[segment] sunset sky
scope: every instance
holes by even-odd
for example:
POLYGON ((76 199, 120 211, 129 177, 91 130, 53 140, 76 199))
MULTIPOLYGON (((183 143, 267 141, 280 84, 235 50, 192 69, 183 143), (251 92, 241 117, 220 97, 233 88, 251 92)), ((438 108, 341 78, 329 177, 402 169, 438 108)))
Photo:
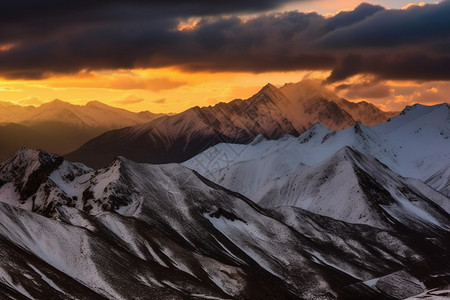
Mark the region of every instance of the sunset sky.
POLYGON ((341 96, 353 101, 366 100, 386 110, 401 110, 405 105, 420 102, 426 104, 447 102, 450 92, 450 1, 416 1, 388 0, 370 1, 363 4, 359 1, 292 0, 188 1, 174 0, 156 1, 134 0, 93 0, 83 3, 79 1, 34 0, 4 0, 0 12, 0 100, 23 105, 38 105, 56 98, 76 104, 83 104, 94 99, 133 111, 148 110, 155 112, 179 112, 195 105, 203 106, 239 98, 247 98, 269 82, 279 86, 287 82, 297 82, 305 78, 319 78, 341 96))

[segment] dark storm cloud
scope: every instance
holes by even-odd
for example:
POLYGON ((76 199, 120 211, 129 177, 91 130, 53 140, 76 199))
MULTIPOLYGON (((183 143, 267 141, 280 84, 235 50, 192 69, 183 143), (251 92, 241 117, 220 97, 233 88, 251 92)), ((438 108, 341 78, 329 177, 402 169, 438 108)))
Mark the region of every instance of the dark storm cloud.
POLYGON ((39 17, 46 16, 52 18, 62 16, 70 16, 77 15, 84 18, 89 17, 103 17, 112 12, 116 12, 116 17, 121 18, 129 13, 144 11, 147 13, 152 12, 156 15, 173 17, 174 15, 179 16, 194 15, 198 16, 240 12, 254 12, 271 9, 281 5, 296 0, 234 0, 222 1, 200 0, 126 0, 99 0, 81 1, 67 0, 63 1, 59 0, 3 0, 0 16, 3 20, 30 19, 35 19, 39 17))
POLYGON ((356 24, 338 29, 325 35, 317 44, 321 47, 330 47, 334 49, 367 48, 377 48, 401 46, 407 45, 414 47, 431 46, 449 42, 450 38, 450 1, 445 1, 438 5, 415 6, 405 10, 384 10, 356 24))
POLYGON ((373 99, 389 97, 392 93, 391 87, 390 87, 383 82, 376 80, 370 79, 364 82, 355 84, 343 84, 336 87, 335 90, 338 91, 345 90, 344 96, 348 99, 353 99, 368 98, 373 99))
POLYGON ((75 73, 81 70, 148 67, 178 66, 186 70, 231 71, 246 71, 255 72, 291 70, 333 69, 329 82, 339 81, 356 74, 373 74, 381 78, 430 80, 435 79, 450 79, 450 55, 448 50, 450 43, 450 1, 402 10, 388 10, 378 6, 363 4, 352 11, 340 13, 329 19, 315 13, 291 12, 265 15, 245 21, 237 17, 222 17, 223 14, 234 15, 247 12, 263 11, 288 2, 272 0, 258 1, 143 1, 95 0, 84 3, 72 1, 14 1, 8 0, 2 2, 0 13, 0 45, 13 45, 11 49, 0 50, 0 75, 9 78, 41 78, 54 73, 75 73), (201 21, 194 30, 184 31, 175 30, 181 20, 191 16, 201 17, 201 21))
POLYGON ((360 55, 349 55, 342 59, 334 69, 327 81, 332 82, 340 81, 357 74, 373 74, 381 78, 388 79, 424 80, 450 80, 450 55, 435 56, 426 52, 408 52, 398 51, 397 53, 387 52, 371 55, 372 54, 360 55))

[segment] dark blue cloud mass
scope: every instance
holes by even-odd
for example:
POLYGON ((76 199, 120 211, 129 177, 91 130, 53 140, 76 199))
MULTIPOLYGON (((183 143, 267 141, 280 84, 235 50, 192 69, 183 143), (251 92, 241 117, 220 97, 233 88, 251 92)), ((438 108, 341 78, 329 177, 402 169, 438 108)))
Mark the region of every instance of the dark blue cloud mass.
POLYGON ((7 44, 0 52, 0 76, 11 78, 41 78, 57 73, 75 73, 82 70, 147 67, 177 66, 186 70, 229 71, 245 71, 256 72, 294 70, 333 70, 329 82, 339 81, 357 74, 372 74, 380 78, 429 80, 450 80, 450 0, 438 4, 412 7, 406 10, 394 10, 363 3, 352 11, 340 13, 330 18, 326 18, 316 13, 289 12, 264 14, 250 19, 243 19, 237 16, 251 12, 264 12, 291 1, 262 0, 217 2, 202 0, 194 1, 94 0, 85 2, 48 0, 7 0, 2 2, 0 13, 0 49, 7 44), (199 17, 200 21, 193 30, 177 31, 180 21, 192 16, 199 17))

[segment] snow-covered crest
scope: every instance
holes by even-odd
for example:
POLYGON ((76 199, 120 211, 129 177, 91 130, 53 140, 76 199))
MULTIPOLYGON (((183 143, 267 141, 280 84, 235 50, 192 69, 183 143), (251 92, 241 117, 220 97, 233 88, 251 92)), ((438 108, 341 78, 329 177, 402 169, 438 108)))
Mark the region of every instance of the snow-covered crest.
MULTIPOLYGON (((447 253, 445 231, 438 226, 431 233, 418 226, 398 232, 395 223, 388 231, 365 225, 353 225, 291 207, 285 207, 275 210, 265 210, 243 196, 217 185, 187 168, 177 164, 153 165, 132 162, 119 156, 106 168, 95 171, 80 164, 73 164, 63 161, 43 176, 37 192, 28 200, 34 205, 26 207, 19 202, 0 203, 0 246, 6 258, 0 264, 0 282, 8 286, 8 293, 41 299, 45 293, 58 299, 77 294, 117 299, 150 295, 157 297, 196 297, 200 295, 211 298, 299 298, 316 299, 329 294, 332 299, 341 294, 343 286, 364 298, 368 293, 350 285, 385 276, 398 279, 397 272, 417 263, 428 264, 447 253), (4 262, 14 263, 14 268, 4 262)), ((4 201, 6 193, 14 192, 15 182, 14 164, 20 165, 21 159, 11 159, 3 168, 2 179, 11 180, 0 188, 0 200, 4 201)), ((347 148, 336 154, 337 163, 347 158, 355 169, 373 167, 373 159, 363 159, 357 153, 347 148)), ((36 151, 23 150, 31 165, 42 157, 49 157, 57 161, 59 157, 36 151)), ((369 292, 379 295, 391 295, 389 290, 369 292)), ((414 277, 419 283, 427 279, 427 274, 414 277)), ((395 215, 400 223, 410 221, 401 215, 395 215)), ((411 274, 405 277, 411 281, 411 274)))
MULTIPOLYGON (((408 109, 402 114, 385 123, 371 127, 356 123, 353 127, 334 132, 325 129, 319 125, 314 126, 298 138, 288 137, 275 141, 261 141, 256 144, 243 145, 229 144, 219 144, 209 149, 190 160, 186 161, 185 165, 198 171, 205 176, 209 176, 225 167, 233 167, 237 162, 241 165, 247 161, 262 160, 270 155, 271 159, 283 161, 286 157, 290 157, 294 165, 302 164, 311 166, 322 162, 343 147, 349 146, 358 151, 372 156, 387 165, 394 171, 405 177, 413 177, 425 180, 437 172, 450 161, 450 140, 448 136, 450 125, 449 108, 448 104, 431 106, 417 106, 413 109, 408 109), (227 157, 226 162, 221 158, 227 157)), ((279 169, 274 176, 281 176, 292 171, 289 169, 285 171, 279 169)))

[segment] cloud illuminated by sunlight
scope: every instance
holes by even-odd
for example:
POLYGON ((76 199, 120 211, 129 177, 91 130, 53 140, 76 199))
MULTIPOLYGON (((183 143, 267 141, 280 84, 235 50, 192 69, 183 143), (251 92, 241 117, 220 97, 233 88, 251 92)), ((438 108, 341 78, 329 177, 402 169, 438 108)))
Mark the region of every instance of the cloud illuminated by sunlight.
POLYGON ((195 29, 198 23, 200 22, 201 18, 197 17, 192 17, 185 20, 181 20, 178 25, 177 30, 182 31, 189 31, 195 29))
POLYGON ((414 7, 418 6, 421 7, 425 6, 426 4, 425 2, 421 2, 417 4, 415 3, 410 3, 400 9, 406 10, 411 8, 414 7))
POLYGON ((5 52, 10 50, 14 48, 15 46, 16 48, 16 44, 12 43, 8 43, 4 44, 0 44, 0 52, 5 52))
MULTIPOLYGON (((414 36, 416 49, 410 45, 409 28, 415 28, 414 17, 428 25, 428 10, 440 16, 438 9, 429 4, 438 2, 427 0, 422 1, 406 0, 374 0, 369 3, 396 9, 391 13, 379 6, 365 4, 353 9, 362 3, 357 0, 336 1, 316 0, 312 1, 281 1, 289 4, 265 14, 267 10, 256 10, 253 15, 215 14, 209 15, 180 14, 168 17, 171 21, 164 25, 154 37, 153 30, 129 37, 123 36, 124 43, 119 42, 116 35, 106 43, 91 44, 90 34, 86 35, 86 45, 77 40, 81 47, 67 48, 57 47, 50 51, 44 45, 72 44, 68 35, 42 36, 42 44, 35 44, 36 37, 25 38, 19 44, 0 42, 0 58, 4 59, 2 76, 9 79, 0 79, 0 101, 9 101, 23 105, 38 105, 56 98, 76 104, 84 104, 89 101, 96 100, 133 111, 148 110, 155 112, 179 112, 194 106, 212 105, 222 101, 228 102, 236 98, 248 98, 269 82, 277 86, 307 78, 327 79, 341 96, 353 101, 369 100, 385 110, 402 109, 401 105, 422 102, 431 104, 446 101, 450 92, 447 67, 450 57, 427 53, 431 49, 444 49, 448 45, 443 42, 435 45, 435 41, 446 41, 444 32, 430 27, 414 36), (383 27, 386 34, 367 35, 368 28, 379 28, 385 24, 399 25, 383 27), (302 11, 315 11, 320 14, 279 13, 293 8, 302 11), (154 53, 153 38, 162 43, 154 53), (379 50, 380 43, 388 45, 389 51, 379 50), (411 68, 417 60, 422 62, 421 68, 411 68), (61 49, 65 49, 57 60, 55 55, 61 49), (428 37, 435 32, 439 33, 433 40, 428 37), (178 44, 172 44, 173 39, 181 37, 178 44), (386 18, 394 15, 392 21, 386 23, 386 18), (359 18, 358 24, 347 26, 359 18), (331 30, 321 35, 324 28, 331 30), (48 50, 43 56, 41 49, 48 50), (342 26, 338 31, 333 26, 342 26), (101 45, 110 45, 102 50, 101 45), (81 45, 89 46, 86 51, 81 45), (311 69, 328 71, 307 71, 311 69), (123 53, 129 53, 125 59, 123 53), (67 57, 77 58, 71 61, 67 57)), ((92 33, 95 37, 97 28, 92 27, 92 33)))
POLYGON ((439 104, 445 102, 449 103, 450 85, 447 81, 433 81, 425 82, 409 81, 381 80, 369 75, 359 75, 346 79, 348 80, 331 85, 337 92, 339 96, 354 102, 365 101, 372 103, 384 110, 399 111, 403 109, 406 105, 411 105, 417 103, 421 103, 427 105, 439 104))

